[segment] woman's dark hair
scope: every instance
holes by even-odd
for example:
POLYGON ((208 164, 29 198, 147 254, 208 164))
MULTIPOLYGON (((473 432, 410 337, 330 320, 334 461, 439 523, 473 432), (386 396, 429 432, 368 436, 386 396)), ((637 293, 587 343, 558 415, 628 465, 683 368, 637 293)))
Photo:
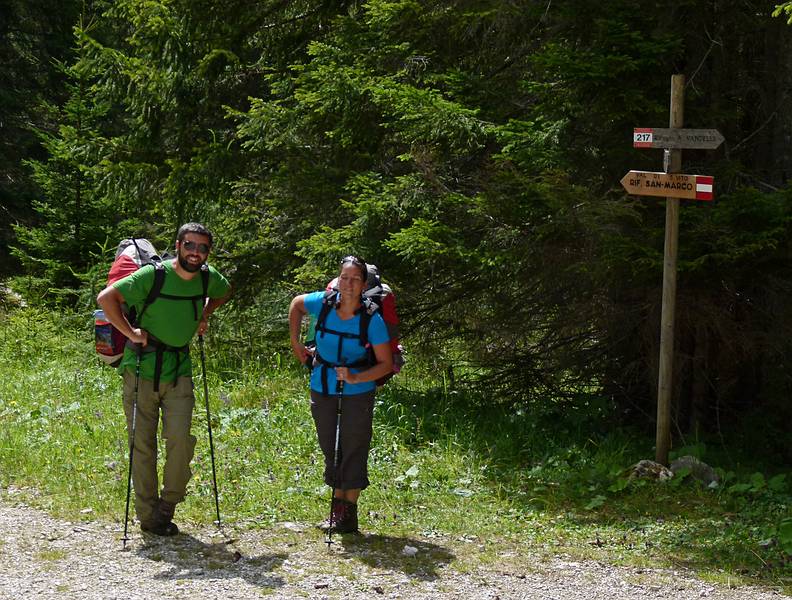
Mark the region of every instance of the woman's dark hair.
POLYGON ((194 222, 190 222, 181 226, 177 234, 177 241, 182 242, 187 233, 192 233, 206 236, 208 238, 210 248, 213 244, 213 235, 204 225, 194 222))
POLYGON ((354 255, 350 255, 345 257, 341 260, 340 265, 342 267, 347 264, 352 264, 358 267, 360 271, 361 278, 364 283, 367 281, 368 275, 368 270, 367 265, 364 260, 354 255))

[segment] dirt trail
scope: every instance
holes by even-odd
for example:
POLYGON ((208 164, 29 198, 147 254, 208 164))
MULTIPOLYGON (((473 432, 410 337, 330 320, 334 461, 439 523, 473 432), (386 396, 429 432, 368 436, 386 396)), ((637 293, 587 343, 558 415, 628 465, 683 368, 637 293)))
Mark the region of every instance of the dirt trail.
POLYGON ((738 600, 768 600, 781 598, 777 593, 751 588, 732 589, 697 580, 689 574, 668 571, 625 568, 555 558, 546 562, 533 562, 526 557, 504 556, 501 564, 460 571, 452 546, 437 540, 395 538, 379 535, 347 536, 329 550, 312 526, 285 522, 270 531, 252 529, 240 533, 233 545, 228 545, 216 529, 193 529, 186 525, 182 534, 168 540, 142 534, 134 526, 127 550, 122 551, 120 525, 93 521, 74 523, 57 519, 0 495, 0 598, 73 599, 173 599, 316 598, 522 599, 563 600, 623 600, 639 598, 738 600), (237 549, 243 554, 240 560, 233 554, 237 549))

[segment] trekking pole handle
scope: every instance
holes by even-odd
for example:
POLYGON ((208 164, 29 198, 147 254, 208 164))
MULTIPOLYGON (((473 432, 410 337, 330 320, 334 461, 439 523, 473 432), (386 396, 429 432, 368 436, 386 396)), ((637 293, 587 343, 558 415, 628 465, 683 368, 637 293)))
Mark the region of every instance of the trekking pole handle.
MULTIPOLYGON (((344 379, 340 379, 336 370, 336 394, 342 395, 344 391, 344 387, 346 382, 344 379)), ((340 366, 346 368, 346 361, 342 361, 340 366)))

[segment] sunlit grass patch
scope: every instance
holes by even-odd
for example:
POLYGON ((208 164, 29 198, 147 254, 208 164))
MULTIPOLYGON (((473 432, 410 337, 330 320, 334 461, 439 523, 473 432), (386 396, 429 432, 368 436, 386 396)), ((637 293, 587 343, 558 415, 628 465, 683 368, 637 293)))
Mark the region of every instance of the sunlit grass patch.
POLYGON ((40 551, 35 554, 35 558, 41 561, 54 562, 58 561, 63 560, 68 557, 68 553, 64 550, 60 549, 49 549, 40 551))
MULTIPOLYGON (((645 455, 652 442, 633 432, 614 430, 596 436, 582 426, 563 425, 563 417, 535 418, 475 394, 453 393, 427 380, 397 379, 377 395, 369 474, 372 484, 361 496, 359 511, 366 542, 344 540, 345 549, 372 565, 392 565, 416 574, 446 563, 471 572, 481 566, 520 564, 522 569, 557 555, 642 566, 689 567, 708 577, 760 582, 789 590, 790 556, 783 545, 791 543, 785 524, 792 516, 789 479, 725 472, 723 486, 709 490, 688 479, 666 483, 627 480, 624 471, 645 455), (401 554, 406 544, 419 550, 413 558, 401 554)), ((0 317, 0 486, 31 489, 27 502, 70 519, 123 520, 128 456, 119 376, 94 358, 89 332, 55 325, 57 316, 23 311, 0 317), (16 345, 47 339, 48 352, 16 352, 16 345)), ((276 548, 306 541, 322 544, 323 535, 312 526, 327 517, 330 491, 322 482, 322 463, 309 406, 306 370, 281 366, 275 356, 230 367, 229 358, 208 344, 205 354, 221 518, 230 528, 261 529, 276 548), (285 521, 299 525, 300 534, 280 527, 285 521)), ((198 352, 193 352, 196 399, 192 433, 198 438, 187 499, 176 511, 179 526, 210 525, 216 517, 203 378, 198 352)))

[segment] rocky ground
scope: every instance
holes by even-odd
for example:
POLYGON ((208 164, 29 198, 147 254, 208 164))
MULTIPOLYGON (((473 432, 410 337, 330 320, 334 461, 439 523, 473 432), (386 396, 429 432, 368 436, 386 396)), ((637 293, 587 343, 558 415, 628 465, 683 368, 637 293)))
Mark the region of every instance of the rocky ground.
POLYGON ((186 525, 177 537, 164 539, 142 534, 136 526, 130 526, 130 539, 123 550, 121 540, 123 529, 119 524, 88 520, 77 522, 59 520, 6 496, 0 496, 0 599, 36 598, 123 599, 168 599, 319 598, 426 598, 579 600, 652 598, 673 599, 708 598, 714 600, 775 600, 782 596, 772 590, 711 584, 679 571, 616 567, 594 562, 580 562, 559 556, 538 562, 517 552, 506 552, 497 561, 456 560, 460 540, 397 538, 378 535, 346 536, 328 548, 313 524, 280 523, 273 531, 250 529, 230 534, 213 527, 197 530, 186 525))

